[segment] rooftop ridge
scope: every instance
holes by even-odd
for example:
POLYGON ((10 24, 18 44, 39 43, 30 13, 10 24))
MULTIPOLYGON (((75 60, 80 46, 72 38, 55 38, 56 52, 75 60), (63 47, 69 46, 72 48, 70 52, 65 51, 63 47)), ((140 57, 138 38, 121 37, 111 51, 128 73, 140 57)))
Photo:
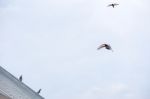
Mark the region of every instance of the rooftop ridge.
MULTIPOLYGON (((29 87, 24 83, 19 81, 20 80, 6 70, 1 66, 0 67, 0 72, 3 72, 8 78, 12 78, 10 79, 14 81, 12 82, 14 82, 18 85, 19 85, 29 91, 36 95, 38 95, 41 99, 45 99, 44 98, 32 89, 29 87)), ((7 94, 6 93, 6 95, 7 95, 7 94)), ((9 96, 9 95, 8 94, 8 96, 9 96)))

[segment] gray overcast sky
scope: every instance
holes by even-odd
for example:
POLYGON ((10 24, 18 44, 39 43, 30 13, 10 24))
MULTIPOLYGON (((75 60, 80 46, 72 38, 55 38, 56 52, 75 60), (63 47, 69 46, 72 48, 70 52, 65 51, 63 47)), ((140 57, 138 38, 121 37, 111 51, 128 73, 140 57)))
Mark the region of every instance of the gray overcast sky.
POLYGON ((116 1, 110 0, 0 0, 0 65, 17 77, 23 74, 23 82, 35 90, 42 89, 41 95, 47 99, 150 99, 150 78, 149 80, 150 72, 150 45, 148 44, 150 41, 150 9, 150 0, 117 0, 120 5, 115 8, 107 7, 108 4, 116 1), (97 47, 103 43, 109 43, 115 52, 108 51, 104 49, 97 51, 97 47))

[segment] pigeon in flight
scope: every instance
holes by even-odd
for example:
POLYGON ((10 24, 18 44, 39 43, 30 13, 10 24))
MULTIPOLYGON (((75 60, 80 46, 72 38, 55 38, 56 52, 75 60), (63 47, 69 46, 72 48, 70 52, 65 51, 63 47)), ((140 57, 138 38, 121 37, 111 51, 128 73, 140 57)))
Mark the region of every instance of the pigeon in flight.
POLYGON ((37 91, 38 95, 41 91, 41 89, 40 89, 37 91))
POLYGON ((22 74, 19 78, 19 82, 20 80, 22 83, 23 76, 22 78, 22 74))
POLYGON ((109 4, 108 7, 112 6, 113 8, 118 5, 120 4, 114 3, 111 4, 109 4))
POLYGON ((110 45, 108 44, 103 44, 101 45, 96 49, 99 50, 102 48, 107 48, 105 49, 113 51, 110 45))

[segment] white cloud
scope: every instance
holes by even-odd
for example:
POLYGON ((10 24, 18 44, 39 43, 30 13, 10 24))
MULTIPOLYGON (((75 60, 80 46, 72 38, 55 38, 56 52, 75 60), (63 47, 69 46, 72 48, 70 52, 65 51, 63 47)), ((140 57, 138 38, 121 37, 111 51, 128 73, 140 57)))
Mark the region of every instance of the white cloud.
POLYGON ((122 84, 114 84, 110 85, 107 85, 99 87, 93 87, 88 90, 81 95, 80 99, 111 99, 109 98, 114 99, 121 99, 119 98, 124 99, 131 99, 133 95, 131 94, 129 86, 122 84))

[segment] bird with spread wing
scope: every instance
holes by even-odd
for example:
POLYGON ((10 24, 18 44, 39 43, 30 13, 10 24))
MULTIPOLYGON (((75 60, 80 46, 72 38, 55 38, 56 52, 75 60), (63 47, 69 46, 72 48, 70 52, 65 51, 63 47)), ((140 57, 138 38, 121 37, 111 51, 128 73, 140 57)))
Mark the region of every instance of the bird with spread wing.
POLYGON ((113 8, 118 5, 120 4, 114 3, 110 4, 107 6, 110 7, 112 6, 113 8))
POLYGON ((101 45, 96 49, 99 50, 102 48, 106 48, 105 49, 113 51, 110 45, 108 44, 103 44, 101 45))

